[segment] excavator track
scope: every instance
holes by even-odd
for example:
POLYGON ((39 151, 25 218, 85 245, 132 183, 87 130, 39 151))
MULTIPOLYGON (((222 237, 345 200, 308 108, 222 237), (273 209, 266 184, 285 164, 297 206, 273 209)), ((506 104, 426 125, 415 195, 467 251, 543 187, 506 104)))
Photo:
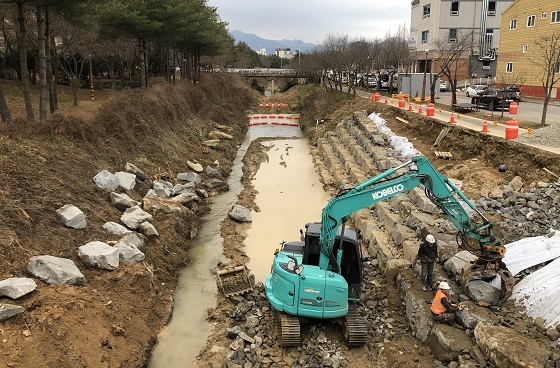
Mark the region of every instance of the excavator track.
POLYGON ((349 310, 347 315, 343 319, 342 325, 345 342, 347 346, 361 346, 365 345, 367 337, 367 327, 365 319, 361 316, 359 312, 356 304, 351 303, 349 306, 349 310))
POLYGON ((283 312, 278 312, 278 321, 280 337, 281 346, 290 347, 299 346, 301 342, 300 322, 298 317, 293 315, 288 314, 283 312))

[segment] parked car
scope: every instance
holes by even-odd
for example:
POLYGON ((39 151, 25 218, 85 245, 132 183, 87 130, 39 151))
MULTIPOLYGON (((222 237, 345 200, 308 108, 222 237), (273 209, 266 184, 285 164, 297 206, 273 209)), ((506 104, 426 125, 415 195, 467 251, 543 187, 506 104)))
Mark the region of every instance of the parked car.
POLYGON ((514 92, 499 90, 491 88, 488 88, 481 92, 480 92, 478 96, 473 96, 470 103, 486 107, 491 110, 495 110, 499 108, 504 109, 509 107, 511 102, 515 101, 519 102, 515 93, 514 92))
POLYGON ((519 103, 520 100, 521 98, 521 93, 519 87, 516 85, 509 85, 505 87, 505 90, 510 92, 514 92, 515 93, 519 103))
POLYGON ((368 88, 372 89, 376 89, 377 87, 377 80, 375 76, 368 76, 367 80, 368 86, 368 88))
POLYGON ((441 92, 445 92, 446 90, 446 82, 442 80, 440 80, 440 90, 441 92))
POLYGON ((468 97, 477 96, 488 87, 484 86, 486 85, 471 85, 467 87, 466 92, 466 96, 468 97))

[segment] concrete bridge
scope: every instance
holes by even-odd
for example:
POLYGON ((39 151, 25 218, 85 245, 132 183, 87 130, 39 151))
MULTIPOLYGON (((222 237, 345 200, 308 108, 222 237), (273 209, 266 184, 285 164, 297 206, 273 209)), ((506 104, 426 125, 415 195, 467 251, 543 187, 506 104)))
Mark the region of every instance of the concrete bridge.
POLYGON ((293 78, 297 78, 301 72, 299 74, 297 69, 289 69, 267 68, 255 68, 251 69, 235 68, 227 68, 224 72, 230 73, 234 73, 239 74, 245 77, 253 77, 268 78, 272 77, 293 78))

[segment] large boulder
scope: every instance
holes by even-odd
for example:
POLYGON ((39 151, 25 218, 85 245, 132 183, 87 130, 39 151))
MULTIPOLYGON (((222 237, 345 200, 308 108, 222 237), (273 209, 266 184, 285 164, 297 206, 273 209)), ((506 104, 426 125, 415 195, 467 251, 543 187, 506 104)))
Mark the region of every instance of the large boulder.
POLYGON ((93 178, 94 183, 99 187, 106 190, 113 191, 117 189, 119 185, 119 181, 116 176, 107 170, 104 170, 100 172, 93 178))
POLYGON ((127 234, 133 232, 121 224, 120 224, 113 222, 106 222, 102 227, 106 230, 110 232, 115 235, 122 235, 127 234))
POLYGON ((126 172, 118 172, 114 174, 117 179, 119 183, 119 187, 123 189, 124 190, 130 190, 134 189, 136 182, 136 177, 134 174, 126 172))
POLYGON ((129 173, 133 174, 141 181, 145 180, 146 178, 146 174, 136 166, 134 164, 130 163, 127 162, 125 166, 125 171, 129 173))
POLYGON ((174 194, 173 190, 173 186, 170 182, 163 180, 155 180, 152 184, 152 188, 155 192, 158 197, 161 197, 166 198, 171 196, 174 194))
POLYGON ((520 334, 514 330, 503 326, 492 326, 479 323, 474 330, 475 341, 487 358, 498 368, 544 367, 551 352, 536 341, 520 334))
POLYGON ((37 286, 36 282, 32 279, 23 277, 14 277, 0 281, 0 295, 8 297, 12 299, 17 299, 35 290, 37 286))
POLYGON ((149 213, 143 210, 138 206, 133 206, 135 207, 128 208, 125 212, 121 217, 121 221, 130 229, 135 229, 139 228, 140 224, 146 221, 153 221, 153 216, 149 213))
POLYGON ((108 270, 115 270, 119 265, 119 250, 101 241, 92 241, 78 248, 78 255, 87 266, 108 270))
POLYGON ((56 210, 57 216, 62 223, 67 226, 71 228, 78 229, 82 229, 86 228, 87 224, 85 216, 83 212, 76 206, 71 204, 68 204, 56 210))
POLYGON ((447 362, 454 360, 465 351, 469 351, 473 344, 472 343, 470 338, 466 335, 464 330, 460 329, 444 324, 435 324, 432 330, 431 330, 429 342, 434 357, 440 361, 447 362))
POLYGON ((140 205, 140 202, 134 200, 129 196, 128 195, 123 193, 111 192, 110 195, 111 203, 120 210, 123 211, 131 207, 138 206, 140 205))
POLYGON ((25 308, 17 305, 2 303, 0 303, 0 321, 10 318, 25 311, 25 308))
POLYGON ((43 255, 41 256, 35 256, 30 259, 27 265, 27 271, 34 276, 49 284, 64 284, 81 285, 85 283, 86 279, 84 275, 80 271, 73 261, 69 259, 56 257, 48 255, 43 255))
POLYGON ((235 204, 228 214, 230 218, 231 218, 236 221, 243 222, 252 222, 252 218, 250 210, 249 210, 242 206, 237 204, 235 204))

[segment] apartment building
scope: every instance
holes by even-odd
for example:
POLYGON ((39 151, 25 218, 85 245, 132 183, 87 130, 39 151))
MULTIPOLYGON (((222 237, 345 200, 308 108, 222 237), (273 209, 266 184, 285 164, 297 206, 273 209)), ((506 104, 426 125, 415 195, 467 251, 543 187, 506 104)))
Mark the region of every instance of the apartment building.
MULTIPOLYGON (((503 12, 501 25, 502 31, 499 48, 500 52, 498 64, 497 83, 516 84, 520 87, 522 95, 527 96, 544 97, 544 90, 541 80, 545 73, 541 65, 545 63, 542 51, 538 44, 542 42, 542 37, 555 35, 560 38, 560 1, 549 1, 517 0, 503 12)), ((552 98, 560 99, 560 86, 556 85, 552 92, 552 98)), ((554 62, 556 74, 560 72, 560 64, 554 62)), ((555 79, 560 75, 554 74, 555 79)))
POLYGON ((472 78, 495 77, 497 69, 497 62, 498 48, 501 31, 501 13, 512 4, 514 0, 412 0, 410 37, 411 37, 410 55, 413 72, 424 72, 425 68, 430 72, 439 72, 438 60, 440 54, 438 42, 457 42, 458 38, 467 36, 471 39, 468 47, 461 55, 462 62, 457 63, 457 79, 460 80, 472 78))

